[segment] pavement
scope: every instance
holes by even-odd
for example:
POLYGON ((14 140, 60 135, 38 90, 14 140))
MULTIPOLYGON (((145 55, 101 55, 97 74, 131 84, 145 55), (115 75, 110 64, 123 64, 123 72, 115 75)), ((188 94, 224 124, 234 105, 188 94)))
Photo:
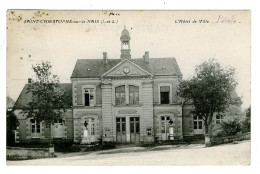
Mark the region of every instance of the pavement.
POLYGON ((61 154, 57 154, 57 158, 51 158, 17 161, 7 161, 7 165, 23 166, 28 165, 44 166, 48 165, 53 166, 113 166, 169 166, 178 165, 176 166, 210 165, 250 165, 251 151, 251 141, 243 141, 236 144, 226 144, 205 148, 203 144, 197 144, 167 145, 163 145, 149 148, 145 147, 128 147, 116 149, 91 152, 81 152, 61 154))

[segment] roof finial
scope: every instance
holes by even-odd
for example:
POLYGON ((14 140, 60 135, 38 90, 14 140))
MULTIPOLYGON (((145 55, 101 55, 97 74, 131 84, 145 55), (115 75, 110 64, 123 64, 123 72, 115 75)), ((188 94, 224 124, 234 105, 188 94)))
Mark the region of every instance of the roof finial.
POLYGON ((124 29, 126 29, 126 26, 124 24, 124 29))

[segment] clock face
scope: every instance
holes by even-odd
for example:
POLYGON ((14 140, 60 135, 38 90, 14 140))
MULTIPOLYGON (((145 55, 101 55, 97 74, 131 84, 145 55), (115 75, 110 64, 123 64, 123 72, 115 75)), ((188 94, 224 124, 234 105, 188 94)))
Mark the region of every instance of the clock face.
POLYGON ((130 70, 129 67, 124 67, 123 70, 124 73, 127 74, 131 71, 130 70))

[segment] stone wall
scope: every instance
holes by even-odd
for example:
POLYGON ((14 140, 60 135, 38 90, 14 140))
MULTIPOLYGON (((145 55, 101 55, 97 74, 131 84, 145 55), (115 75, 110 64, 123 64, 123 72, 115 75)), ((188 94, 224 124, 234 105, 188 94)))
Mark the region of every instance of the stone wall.
POLYGON ((6 152, 7 161, 8 160, 15 160, 28 159, 45 158, 50 157, 54 157, 54 149, 53 147, 49 148, 31 148, 13 147, 7 147, 6 152))

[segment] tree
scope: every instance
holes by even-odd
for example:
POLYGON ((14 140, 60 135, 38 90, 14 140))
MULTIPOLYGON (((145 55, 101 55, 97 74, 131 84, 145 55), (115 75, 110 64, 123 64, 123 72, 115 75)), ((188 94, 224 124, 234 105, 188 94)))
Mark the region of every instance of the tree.
POLYGON ((250 107, 246 109, 246 117, 250 119, 251 119, 251 106, 248 106, 250 107))
POLYGON ((15 140, 14 129, 15 131, 18 125, 19 127, 19 122, 16 116, 13 111, 14 110, 6 110, 7 114, 6 129, 6 135, 7 145, 13 145, 15 144, 15 140))
POLYGON ((251 106, 248 106, 250 107, 245 110, 246 116, 245 120, 243 121, 242 132, 250 132, 251 130, 251 106))
POLYGON ((187 100, 192 100, 194 107, 193 113, 197 116, 201 116, 204 122, 205 130, 205 142, 206 146, 210 146, 210 138, 208 133, 210 122, 211 124, 212 118, 214 113, 219 113, 224 112, 229 105, 232 101, 232 93, 235 89, 237 83, 234 77, 235 76, 235 72, 234 68, 228 67, 222 67, 215 59, 211 59, 206 61, 199 65, 195 69, 195 75, 191 79, 180 82, 177 94, 187 100))
POLYGON ((59 88, 59 79, 56 75, 52 75, 51 70, 52 66, 51 66, 50 62, 42 62, 41 64, 37 64, 32 66, 34 72, 36 77, 34 81, 29 82, 27 93, 31 93, 33 99, 28 103, 29 107, 25 111, 27 114, 27 118, 31 118, 35 119, 37 123, 43 122, 49 129, 50 131, 50 145, 51 143, 51 125, 55 123, 55 121, 62 118, 62 113, 66 111, 66 103, 67 97, 64 91, 59 88))

